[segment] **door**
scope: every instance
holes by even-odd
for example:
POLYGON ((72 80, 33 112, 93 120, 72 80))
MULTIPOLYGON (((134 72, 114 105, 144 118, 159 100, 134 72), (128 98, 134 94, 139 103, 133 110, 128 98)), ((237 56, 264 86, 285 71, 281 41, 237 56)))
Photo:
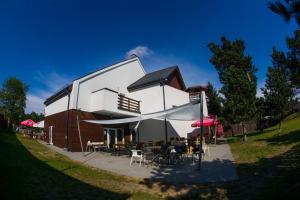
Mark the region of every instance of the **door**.
POLYGON ((52 145, 53 145, 52 137, 53 131, 53 126, 49 126, 49 144, 52 145))
POLYGON ((104 141, 108 148, 111 148, 113 144, 116 144, 116 129, 112 128, 105 128, 103 129, 104 133, 104 141))
POLYGON ((124 133, 123 129, 109 128, 104 128, 104 141, 108 148, 110 148, 115 144, 124 144, 124 133))
POLYGON ((124 133, 123 129, 119 128, 117 130, 116 141, 117 139, 116 143, 119 144, 124 144, 125 142, 124 133))
POLYGON ((109 147, 112 147, 115 143, 116 145, 116 129, 110 129, 108 130, 109 142, 109 147))

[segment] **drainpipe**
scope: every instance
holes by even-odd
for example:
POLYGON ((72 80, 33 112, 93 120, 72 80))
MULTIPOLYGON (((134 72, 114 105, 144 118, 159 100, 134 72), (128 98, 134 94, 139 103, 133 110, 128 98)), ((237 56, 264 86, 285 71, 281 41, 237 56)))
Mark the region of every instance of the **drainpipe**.
POLYGON ((67 121, 66 125, 67 123, 66 138, 66 145, 65 150, 67 151, 69 150, 68 146, 69 148, 69 112, 70 98, 70 91, 68 87, 67 89, 68 94, 68 98, 67 113, 67 121))
MULTIPOLYGON (((163 100, 164 110, 166 110, 165 94, 165 85, 168 80, 169 79, 161 79, 161 84, 163 92, 163 100)), ((166 116, 164 120, 165 134, 165 141, 166 145, 168 141, 168 137, 167 133, 168 135, 167 125, 166 116)))
POLYGON ((77 122, 78 134, 81 147, 81 152, 83 153, 84 157, 85 155, 82 142, 80 130, 80 124, 79 119, 78 112, 80 112, 80 109, 78 109, 79 96, 80 88, 80 84, 82 83, 78 82, 77 91, 76 104, 76 108, 77 122))

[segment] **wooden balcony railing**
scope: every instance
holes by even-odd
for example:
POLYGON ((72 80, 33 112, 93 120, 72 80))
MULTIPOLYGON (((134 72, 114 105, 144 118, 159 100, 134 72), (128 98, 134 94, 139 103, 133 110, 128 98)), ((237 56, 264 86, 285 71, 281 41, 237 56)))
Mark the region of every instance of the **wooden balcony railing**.
POLYGON ((118 95, 118 109, 119 109, 131 112, 140 113, 140 101, 135 100, 124 96, 125 95, 119 94, 118 95))

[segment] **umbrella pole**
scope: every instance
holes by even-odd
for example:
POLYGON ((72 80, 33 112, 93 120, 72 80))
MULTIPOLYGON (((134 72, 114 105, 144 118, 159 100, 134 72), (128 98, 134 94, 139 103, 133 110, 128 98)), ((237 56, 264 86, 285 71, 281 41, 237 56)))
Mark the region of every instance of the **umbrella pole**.
POLYGON ((198 164, 198 168, 199 172, 201 169, 202 155, 202 151, 203 135, 203 96, 201 91, 200 93, 200 137, 199 152, 198 157, 199 155, 198 164))
POLYGON ((214 138, 214 143, 216 146, 217 142, 217 133, 216 135, 217 131, 217 125, 215 125, 214 138))
POLYGON ((211 128, 212 127, 208 126, 208 134, 209 132, 208 139, 210 145, 211 142, 211 128))

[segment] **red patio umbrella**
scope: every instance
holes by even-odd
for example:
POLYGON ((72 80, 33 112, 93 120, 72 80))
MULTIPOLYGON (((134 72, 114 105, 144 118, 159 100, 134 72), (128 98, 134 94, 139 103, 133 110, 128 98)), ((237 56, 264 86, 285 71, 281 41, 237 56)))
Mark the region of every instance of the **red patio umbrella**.
MULTIPOLYGON (((209 127, 209 136, 210 134, 210 127, 214 126, 215 128, 214 135, 215 144, 217 144, 217 136, 221 136, 223 133, 223 127, 222 125, 214 115, 208 115, 208 117, 204 118, 203 121, 203 126, 205 127, 209 127)), ((201 123, 199 119, 191 124, 191 127, 195 127, 196 128, 201 126, 201 123)), ((210 139, 210 136, 209 137, 210 139)))
MULTIPOLYGON (((203 119, 203 126, 205 127, 214 126, 219 124, 219 122, 214 115, 209 115, 209 116, 203 119)), ((200 120, 198 120, 194 122, 191 125, 191 127, 200 127, 201 123, 200 120)))
POLYGON ((26 120, 25 120, 21 122, 20 123, 20 124, 25 126, 32 127, 37 123, 33 121, 34 120, 28 119, 26 120))

